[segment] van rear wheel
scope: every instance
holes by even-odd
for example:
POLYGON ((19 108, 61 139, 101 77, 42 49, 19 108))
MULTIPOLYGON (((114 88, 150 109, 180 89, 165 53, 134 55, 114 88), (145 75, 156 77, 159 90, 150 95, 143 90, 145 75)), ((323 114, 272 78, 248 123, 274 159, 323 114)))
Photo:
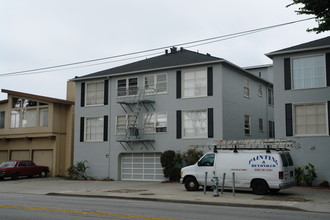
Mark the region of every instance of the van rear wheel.
POLYGON ((269 186, 268 186, 267 182, 266 182, 263 180, 254 180, 252 183, 252 191, 257 195, 263 195, 267 194, 269 190, 269 186))
POLYGON ((197 191, 199 187, 199 185, 197 181, 194 177, 189 177, 185 182, 185 187, 187 191, 197 191))

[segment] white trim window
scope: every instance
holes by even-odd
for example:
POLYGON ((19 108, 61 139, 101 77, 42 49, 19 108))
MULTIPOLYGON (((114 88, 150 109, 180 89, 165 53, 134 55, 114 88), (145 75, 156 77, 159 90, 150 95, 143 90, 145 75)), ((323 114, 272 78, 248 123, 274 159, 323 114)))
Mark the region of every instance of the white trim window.
POLYGON ((259 84, 258 87, 258 96, 261 97, 263 96, 263 88, 262 84, 259 84))
POLYGON ((90 118, 85 118, 85 140, 88 141, 103 141, 104 123, 104 117, 92 117, 90 118))
POLYGON ((294 121, 295 135, 303 135, 301 136, 307 135, 305 136, 312 135, 327 135, 328 126, 327 121, 327 107, 326 103, 315 103, 313 104, 304 104, 294 105, 294 114, 295 116, 294 121))
POLYGON ((272 88, 269 88, 267 89, 268 93, 268 105, 270 106, 274 106, 274 92, 272 88))
POLYGON ((136 77, 134 77, 132 78, 118 79, 117 82, 117 96, 120 97, 128 96, 132 95, 136 95, 138 92, 138 78, 136 77))
POLYGON ((293 87, 294 89, 313 88, 324 87, 326 86, 326 82, 325 59, 324 55, 317 55, 313 56, 305 57, 292 58, 292 71, 293 87))
POLYGON ((167 132, 167 114, 163 112, 161 113, 148 113, 144 114, 144 129, 145 133, 154 133, 167 132))
POLYGON ((5 127, 5 111, 0 111, 0 129, 5 127))
POLYGON ((262 132, 264 131, 264 126, 263 119, 261 118, 259 118, 259 131, 262 132))
POLYGON ((10 128, 20 128, 43 127, 47 127, 48 125, 48 104, 35 101, 28 99, 18 98, 14 97, 13 99, 12 97, 12 106, 10 118, 10 128))
POLYGON ((244 97, 245 97, 249 98, 250 94, 250 92, 249 79, 244 79, 244 97))
POLYGON ((248 115, 244 115, 244 134, 247 135, 251 135, 251 117, 248 115))
POLYGON ((158 74, 148 75, 144 76, 144 88, 146 92, 146 94, 155 94, 166 93, 167 91, 167 74, 165 73, 160 73, 162 74, 158 74))
POLYGON ((128 130, 126 130, 130 127, 134 127, 134 125, 138 123, 137 120, 136 115, 119 115, 117 116, 116 125, 116 134, 119 135, 126 134, 128 130))
POLYGON ((204 110, 200 110, 184 111, 182 112, 183 118, 182 123, 183 121, 183 137, 186 138, 195 138, 193 137, 200 138, 207 138, 208 136, 208 122, 207 118, 208 118, 207 114, 207 110, 206 109, 204 110))
POLYGON ((182 72, 182 90, 183 98, 200 97, 208 96, 207 95, 207 69, 205 68, 201 68, 199 69, 187 70, 182 72))
POLYGON ((86 106, 101 105, 105 104, 104 103, 104 81, 100 81, 98 82, 92 82, 86 83, 86 96, 85 94, 86 100, 86 106))

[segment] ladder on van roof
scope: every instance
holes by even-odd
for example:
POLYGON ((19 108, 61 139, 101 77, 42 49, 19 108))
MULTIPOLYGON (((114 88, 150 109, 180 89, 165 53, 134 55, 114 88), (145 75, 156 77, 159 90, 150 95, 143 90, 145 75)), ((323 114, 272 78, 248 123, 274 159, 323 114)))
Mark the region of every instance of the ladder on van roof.
POLYGON ((284 139, 277 139, 271 138, 273 139, 252 139, 230 140, 218 140, 213 142, 215 142, 214 149, 215 153, 218 150, 232 150, 236 151, 240 149, 251 150, 262 149, 266 149, 267 151, 274 150, 289 150, 289 148, 293 148, 297 149, 300 148, 300 144, 292 140, 284 139))

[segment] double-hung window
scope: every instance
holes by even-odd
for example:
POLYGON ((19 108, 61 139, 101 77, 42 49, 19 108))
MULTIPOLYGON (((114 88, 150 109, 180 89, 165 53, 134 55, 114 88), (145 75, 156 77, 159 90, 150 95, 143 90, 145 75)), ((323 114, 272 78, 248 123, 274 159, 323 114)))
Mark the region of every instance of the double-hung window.
POLYGON ((302 57, 296 58, 292 58, 292 70, 293 88, 295 89, 314 88, 321 87, 325 87, 326 85, 326 80, 325 59, 324 55, 315 55, 317 56, 302 57))
POLYGON ((144 87, 146 91, 147 95, 149 92, 150 94, 163 93, 167 92, 167 75, 166 73, 162 73, 160 74, 148 75, 144 77, 144 87))
POLYGON ((151 133, 166 132, 167 130, 167 114, 165 113, 147 113, 145 114, 144 115, 144 129, 145 133, 151 133))
POLYGON ((244 79, 244 97, 248 97, 247 98, 251 95, 250 94, 249 79, 244 79))
POLYGON ((196 97, 200 97, 207 96, 207 70, 206 68, 202 68, 200 69, 196 69, 183 71, 182 74, 182 93, 184 98, 196 97))
POLYGON ((272 88, 269 88, 267 89, 268 93, 268 105, 273 106, 274 106, 274 93, 272 88))
POLYGON ((0 111, 0 128, 4 128, 5 120, 5 112, 4 111, 0 111))
POLYGON ((251 135, 251 119, 249 115, 244 115, 244 134, 247 135, 251 135))
POLYGON ((138 80, 136 77, 134 78, 119 79, 117 82, 117 96, 119 97, 132 95, 136 95, 138 92, 138 80))
POLYGON ((126 134, 128 130, 128 128, 136 127, 137 123, 137 115, 119 115, 117 116, 116 127, 116 134, 119 135, 126 134))
POLYGON ((103 141, 104 134, 103 136, 104 128, 104 117, 92 117, 90 118, 86 118, 85 121, 85 140, 88 141, 103 141))
POLYGON ((101 82, 91 82, 86 84, 86 105, 100 105, 104 104, 104 81, 99 81, 101 82))
POLYGON ((198 137, 196 138, 203 137, 208 137, 208 121, 207 110, 194 110, 192 111, 182 111, 183 121, 182 119, 183 125, 183 137, 187 138, 198 137))
POLYGON ((295 130, 295 135, 326 135, 328 127, 327 122, 327 107, 326 103, 316 103, 314 104, 300 104, 294 105, 294 114, 295 116, 294 120, 295 130))

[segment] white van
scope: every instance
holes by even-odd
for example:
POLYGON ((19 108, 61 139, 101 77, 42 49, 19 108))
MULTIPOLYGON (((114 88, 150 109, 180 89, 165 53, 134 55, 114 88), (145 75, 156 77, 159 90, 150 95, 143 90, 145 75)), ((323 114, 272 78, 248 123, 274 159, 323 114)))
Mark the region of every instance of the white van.
POLYGON ((213 186, 212 178, 215 176, 219 178, 219 185, 223 184, 222 183, 223 174, 226 173, 224 187, 233 187, 233 177, 232 173, 235 173, 235 188, 251 188, 254 193, 259 195, 266 194, 271 191, 276 192, 282 189, 291 187, 295 185, 295 181, 293 161, 288 149, 274 149, 269 147, 264 149, 242 149, 238 148, 226 149, 219 149, 215 148, 214 152, 207 153, 200 158, 196 164, 182 168, 181 171, 181 183, 184 184, 187 191, 195 191, 199 189, 199 186, 203 186, 205 181, 205 174, 207 171, 207 186, 213 186))

